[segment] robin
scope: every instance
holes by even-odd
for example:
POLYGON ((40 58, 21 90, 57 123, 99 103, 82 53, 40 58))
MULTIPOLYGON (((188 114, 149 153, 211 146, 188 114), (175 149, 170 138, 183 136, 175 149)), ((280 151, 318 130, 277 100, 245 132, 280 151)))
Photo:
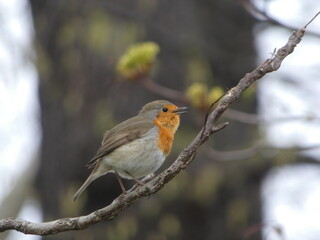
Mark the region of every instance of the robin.
POLYGON ((114 172, 117 178, 123 193, 127 193, 121 178, 133 179, 140 185, 144 184, 138 178, 146 176, 156 171, 161 166, 171 150, 175 134, 180 122, 180 114, 186 113, 186 107, 178 107, 170 102, 165 100, 158 100, 146 104, 137 115, 117 125, 105 133, 101 146, 94 157, 88 162, 88 167, 93 169, 90 175, 73 197, 74 202, 78 198, 91 182, 103 175, 109 172, 114 172))

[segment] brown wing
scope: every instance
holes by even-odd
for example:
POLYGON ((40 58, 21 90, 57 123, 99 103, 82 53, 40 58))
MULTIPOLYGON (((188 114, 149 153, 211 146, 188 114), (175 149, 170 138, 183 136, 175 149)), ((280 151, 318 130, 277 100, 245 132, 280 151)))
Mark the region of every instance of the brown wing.
POLYGON ((110 153, 121 146, 130 142, 142 136, 155 126, 152 122, 148 122, 138 118, 131 118, 126 121, 121 123, 114 128, 107 132, 103 138, 102 145, 97 152, 97 153, 89 162, 87 166, 90 168, 94 166, 102 157, 110 153))

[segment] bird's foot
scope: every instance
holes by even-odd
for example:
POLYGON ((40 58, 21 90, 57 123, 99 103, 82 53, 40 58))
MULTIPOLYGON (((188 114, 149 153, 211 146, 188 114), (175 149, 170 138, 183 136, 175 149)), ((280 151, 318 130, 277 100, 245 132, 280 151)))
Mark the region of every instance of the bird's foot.
POLYGON ((133 175, 127 171, 125 171, 127 175, 128 174, 138 185, 143 186, 144 184, 144 182, 138 179, 133 175))

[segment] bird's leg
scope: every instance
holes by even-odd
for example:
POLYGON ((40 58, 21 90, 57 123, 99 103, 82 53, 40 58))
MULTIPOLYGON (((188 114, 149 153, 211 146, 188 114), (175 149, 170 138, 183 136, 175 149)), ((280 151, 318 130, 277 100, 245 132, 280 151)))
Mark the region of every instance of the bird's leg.
POLYGON ((126 189, 125 188, 121 178, 117 172, 115 170, 114 172, 115 174, 119 183, 121 188, 123 192, 123 194, 127 193, 126 189))
POLYGON ((129 175, 132 179, 136 181, 137 184, 141 186, 145 184, 141 181, 137 179, 137 178, 127 171, 124 172, 129 175))

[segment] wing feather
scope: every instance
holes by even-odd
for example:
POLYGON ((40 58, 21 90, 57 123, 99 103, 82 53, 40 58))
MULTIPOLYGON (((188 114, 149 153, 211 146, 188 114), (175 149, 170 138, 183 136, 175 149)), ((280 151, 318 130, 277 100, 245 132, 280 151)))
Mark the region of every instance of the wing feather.
POLYGON ((90 168, 94 167, 99 160, 104 156, 110 153, 121 146, 141 137, 149 131, 156 126, 152 122, 136 117, 127 120, 127 121, 121 123, 112 129, 106 132, 103 139, 101 147, 98 150, 96 155, 91 159, 87 165, 90 168))

